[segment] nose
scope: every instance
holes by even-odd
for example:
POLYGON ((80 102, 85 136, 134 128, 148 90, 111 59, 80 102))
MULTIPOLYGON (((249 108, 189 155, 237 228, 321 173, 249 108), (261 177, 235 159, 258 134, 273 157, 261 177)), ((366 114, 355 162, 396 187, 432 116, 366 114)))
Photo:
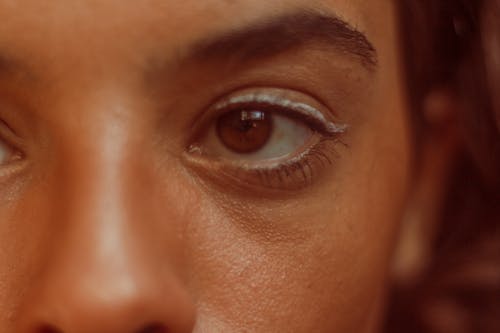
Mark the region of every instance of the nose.
POLYGON ((145 276, 146 272, 137 264, 126 268, 111 261, 107 262, 103 261, 97 266, 90 267, 84 260, 73 264, 61 264, 68 271, 54 270, 35 287, 36 291, 30 298, 30 302, 24 315, 25 324, 21 331, 28 333, 151 333, 191 332, 194 324, 194 310, 189 298, 178 281, 166 271, 159 269, 156 277, 145 276))
MULTIPOLYGON (((156 202, 151 195, 151 180, 147 181, 148 168, 139 166, 116 151, 120 143, 115 143, 114 151, 96 151, 91 161, 70 157, 65 158, 64 170, 57 175, 60 197, 51 199, 54 213, 51 223, 58 226, 52 237, 50 246, 41 269, 26 292, 25 303, 21 311, 20 329, 15 332, 30 333, 177 333, 192 332, 195 319, 195 311, 192 299, 182 281, 183 269, 179 267, 181 247, 175 225, 179 224, 168 204, 156 202)), ((75 157, 82 155, 73 147, 75 157)))

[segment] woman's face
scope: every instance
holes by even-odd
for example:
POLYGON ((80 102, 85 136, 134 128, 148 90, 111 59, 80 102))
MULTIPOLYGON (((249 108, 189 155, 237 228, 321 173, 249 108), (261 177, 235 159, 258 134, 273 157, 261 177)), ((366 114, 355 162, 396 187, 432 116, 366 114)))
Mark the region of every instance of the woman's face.
POLYGON ((83 0, 64 1, 0 0, 0 332, 95 332, 374 332, 383 304, 391 257, 408 186, 411 149, 399 59, 395 7, 390 0, 365 1, 357 0, 292 1, 154 0, 138 2, 83 0))

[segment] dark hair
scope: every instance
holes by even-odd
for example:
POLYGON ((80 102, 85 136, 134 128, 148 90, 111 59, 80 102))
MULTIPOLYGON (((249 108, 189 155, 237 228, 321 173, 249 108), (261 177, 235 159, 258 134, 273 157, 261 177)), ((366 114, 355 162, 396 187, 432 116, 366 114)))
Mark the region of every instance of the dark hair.
POLYGON ((465 144, 451 174, 444 206, 441 213, 442 217, 430 262, 418 282, 410 286, 395 286, 391 293, 386 332, 453 333, 500 333, 500 141, 491 97, 496 87, 488 85, 484 58, 489 50, 485 50, 482 43, 481 18, 483 7, 487 0, 397 0, 401 20, 402 40, 409 94, 415 128, 415 138, 417 143, 424 137, 429 127, 421 113, 423 102, 431 90, 441 87, 451 88, 456 93, 461 106, 458 117, 465 144))

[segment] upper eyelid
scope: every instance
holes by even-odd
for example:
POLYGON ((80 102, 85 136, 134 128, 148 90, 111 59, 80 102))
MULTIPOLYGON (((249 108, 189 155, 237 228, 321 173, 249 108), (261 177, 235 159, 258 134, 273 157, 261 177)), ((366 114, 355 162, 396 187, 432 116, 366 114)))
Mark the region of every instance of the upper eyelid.
POLYGON ((226 110, 229 108, 250 103, 262 104, 280 107, 292 110, 306 118, 313 121, 322 127, 325 132, 332 135, 344 133, 348 128, 348 125, 336 123, 327 119, 323 113, 316 108, 306 103, 294 101, 290 99, 277 94, 259 93, 246 93, 248 94, 237 95, 227 99, 216 103, 213 108, 217 111, 226 110))
POLYGON ((183 145, 187 151, 191 151, 193 147, 207 132, 211 127, 213 122, 217 120, 223 113, 230 111, 235 111, 237 107, 248 107, 253 103, 257 106, 268 107, 268 111, 280 111, 284 116, 294 117, 298 120, 304 121, 327 136, 334 137, 341 135, 348 131, 350 127, 348 124, 337 121, 337 116, 326 106, 327 104, 320 96, 306 92, 301 89, 286 87, 280 85, 274 86, 259 85, 251 86, 245 85, 238 88, 228 89, 225 94, 220 94, 202 107, 185 130, 190 133, 183 145), (256 97, 264 95, 272 96, 273 103, 267 103, 255 101, 256 97), (275 103, 277 99, 293 101, 296 104, 288 104, 284 107, 275 103), (310 108, 314 109, 314 112, 305 112, 306 108, 298 107, 292 110, 291 106, 300 106, 300 104, 306 105, 310 108), (235 98, 239 96, 245 97, 246 102, 235 103, 235 98), (310 100, 310 103, 297 102, 300 99, 310 100), (284 95, 296 94, 298 98, 291 98, 284 95), (323 108, 329 109, 326 111, 318 111, 323 108), (286 112, 286 108, 291 109, 290 113, 286 112))

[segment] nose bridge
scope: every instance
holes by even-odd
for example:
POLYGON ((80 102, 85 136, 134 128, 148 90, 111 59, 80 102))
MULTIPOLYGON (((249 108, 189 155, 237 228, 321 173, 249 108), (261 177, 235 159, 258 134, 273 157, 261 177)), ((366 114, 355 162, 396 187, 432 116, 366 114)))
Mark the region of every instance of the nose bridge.
MULTIPOLYGON (((80 119, 79 128, 83 130, 76 135, 79 139, 72 141, 66 139, 67 144, 63 146, 57 172, 59 176, 59 201, 56 215, 66 232, 63 240, 68 242, 68 248, 83 248, 75 252, 81 254, 79 258, 81 265, 87 260, 98 266, 100 260, 109 261, 106 265, 118 265, 119 260, 127 257, 124 253, 129 247, 127 239, 127 230, 130 226, 130 222, 134 219, 132 209, 128 204, 130 194, 127 189, 130 178, 127 174, 133 167, 126 167, 126 146, 127 138, 125 125, 118 123, 116 119, 106 120, 102 119, 80 119), (90 124, 100 124, 94 127, 90 124)), ((68 250, 67 255, 73 254, 68 250)))
POLYGON ((88 124, 80 123, 81 133, 76 133, 78 139, 73 141, 67 140, 68 144, 63 147, 58 168, 61 204, 60 211, 60 219, 65 220, 67 225, 77 228, 86 226, 97 235, 96 244, 105 243, 113 243, 112 239, 119 239, 119 231, 125 226, 129 214, 126 203, 127 199, 127 183, 130 179, 128 174, 134 166, 127 166, 127 138, 126 133, 127 129, 111 120, 89 120, 88 124), (96 122, 99 126, 91 124, 96 122), (111 122, 110 124, 101 124, 111 122))
POLYGON ((105 280, 109 278, 114 279, 114 288, 119 285, 118 277, 125 278, 129 276, 126 271, 133 260, 136 251, 133 237, 131 237, 134 221, 140 218, 127 203, 129 194, 126 184, 128 180, 116 149, 111 155, 106 152, 105 143, 101 141, 103 150, 94 151, 89 149, 87 158, 77 157, 74 162, 69 162, 67 170, 62 172, 61 183, 61 202, 57 216, 63 226, 64 233, 61 238, 66 251, 60 255, 66 267, 73 265, 90 274, 85 274, 90 278, 99 279, 101 284, 108 284, 105 280))
POLYGON ((82 129, 80 133, 72 133, 78 139, 63 141, 59 161, 55 171, 58 175, 59 201, 53 203, 58 226, 61 226, 51 258, 33 293, 33 299, 25 315, 27 332, 43 332, 44 327, 54 327, 62 333, 91 332, 141 332, 147 328, 152 332, 190 332, 194 321, 194 309, 187 293, 168 264, 168 253, 159 253, 154 239, 144 239, 155 233, 147 230, 155 225, 154 216, 147 214, 154 203, 145 193, 150 190, 139 184, 138 179, 147 179, 151 169, 134 156, 140 143, 130 137, 134 131, 125 118, 113 116, 107 120, 101 115, 99 120, 80 119, 74 130, 82 129))
POLYGON ((59 127, 62 131, 57 144, 57 163, 54 171, 58 176, 59 202, 56 208, 58 219, 64 222, 65 228, 70 230, 69 234, 88 235, 88 242, 94 245, 95 250, 110 251, 125 245, 129 227, 141 218, 140 210, 147 211, 146 202, 139 199, 145 188, 137 185, 137 175, 145 179, 149 172, 145 163, 138 163, 138 159, 133 156, 140 145, 136 133, 140 130, 138 122, 134 122, 131 116, 132 112, 117 94, 103 93, 79 103, 63 103, 61 108, 73 114, 63 115, 59 127), (68 106, 77 104, 77 110, 68 106), (130 201, 135 201, 137 205, 130 205, 130 201))

